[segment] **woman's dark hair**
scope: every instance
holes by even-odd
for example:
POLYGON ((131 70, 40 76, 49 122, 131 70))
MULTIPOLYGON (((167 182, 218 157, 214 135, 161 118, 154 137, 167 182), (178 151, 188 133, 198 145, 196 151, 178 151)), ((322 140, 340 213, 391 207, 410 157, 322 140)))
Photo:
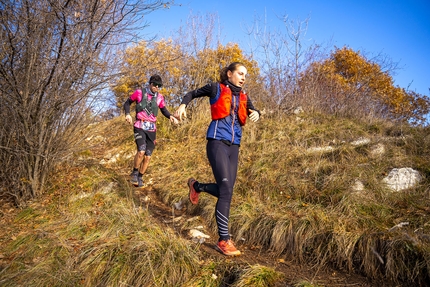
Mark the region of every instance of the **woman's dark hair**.
POLYGON ((220 72, 220 78, 221 82, 228 80, 227 72, 229 71, 233 72, 238 69, 237 68, 241 66, 245 67, 245 65, 243 63, 239 62, 232 62, 229 66, 222 68, 220 72))

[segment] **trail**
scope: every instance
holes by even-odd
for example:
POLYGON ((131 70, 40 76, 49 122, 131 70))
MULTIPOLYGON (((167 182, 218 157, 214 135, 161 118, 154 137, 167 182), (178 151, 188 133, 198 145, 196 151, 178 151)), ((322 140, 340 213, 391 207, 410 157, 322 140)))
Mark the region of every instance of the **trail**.
POLYGON ((195 220, 197 225, 207 226, 203 218, 188 214, 186 207, 180 210, 175 209, 173 206, 168 206, 161 201, 152 185, 148 185, 143 188, 133 188, 134 199, 137 204, 141 203, 148 211, 158 224, 174 230, 177 234, 190 242, 190 244, 198 244, 207 261, 213 259, 229 262, 237 262, 238 264, 261 265, 274 268, 275 270, 284 274, 285 280, 283 284, 278 286, 291 286, 301 280, 305 280, 321 286, 383 286, 382 283, 369 282, 365 277, 336 270, 329 268, 320 268, 304 265, 297 265, 291 260, 287 260, 283 258, 277 258, 265 250, 258 246, 249 246, 245 243, 235 242, 237 247, 243 253, 239 256, 231 257, 225 256, 214 249, 215 244, 217 239, 217 235, 207 229, 201 231, 211 237, 205 240, 202 244, 194 242, 188 232, 190 227, 185 227, 185 224, 195 220))

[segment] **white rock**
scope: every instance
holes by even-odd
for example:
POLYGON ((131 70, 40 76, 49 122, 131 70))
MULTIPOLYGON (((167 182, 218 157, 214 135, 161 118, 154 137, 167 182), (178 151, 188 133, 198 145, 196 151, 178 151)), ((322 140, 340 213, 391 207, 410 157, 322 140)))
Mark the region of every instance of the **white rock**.
POLYGON ((196 229, 191 229, 189 232, 190 236, 194 238, 210 238, 210 236, 205 234, 202 232, 196 229))
POLYGON ((385 146, 383 144, 379 143, 376 145, 371 147, 370 154, 370 156, 374 157, 383 156, 381 155, 385 154, 385 146))
POLYGON ((356 146, 360 146, 370 143, 370 139, 366 138, 359 138, 358 140, 351 142, 351 145, 356 146))
POLYGON ((407 189, 413 187, 420 182, 421 178, 422 178, 418 171, 411 168, 396 168, 391 170, 387 177, 383 178, 383 182, 386 183, 389 188, 394 191, 399 191, 407 189))
POLYGON ((184 206, 183 202, 181 201, 174 203, 173 205, 176 210, 181 210, 184 206))
POLYGON ((296 115, 300 114, 304 112, 303 108, 300 106, 298 106, 298 107, 294 109, 293 113, 296 115))
POLYGON ((362 191, 364 190, 364 186, 362 182, 360 180, 356 180, 353 186, 352 187, 353 190, 356 191, 362 191))
POLYGON ((205 234, 204 233, 200 231, 195 229, 191 229, 189 232, 190 235, 193 242, 200 243, 200 244, 204 243, 206 239, 210 238, 210 236, 205 234))
POLYGON ((325 146, 327 147, 313 147, 308 149, 307 151, 311 153, 318 152, 329 152, 334 150, 334 148, 330 146, 325 146))

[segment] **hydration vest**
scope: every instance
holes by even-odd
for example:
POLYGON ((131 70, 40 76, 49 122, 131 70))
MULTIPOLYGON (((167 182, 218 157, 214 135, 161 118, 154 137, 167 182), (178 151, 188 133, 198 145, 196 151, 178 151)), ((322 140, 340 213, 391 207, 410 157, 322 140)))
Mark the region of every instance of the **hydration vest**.
POLYGON ((151 101, 148 101, 148 97, 145 89, 142 89, 142 97, 140 102, 136 104, 136 113, 140 112, 141 111, 145 111, 149 117, 152 114, 156 117, 158 113, 157 97, 158 93, 152 96, 152 97, 151 101))
MULTIPOLYGON (((222 119, 230 115, 232 107, 231 108, 232 102, 232 92, 230 88, 224 84, 220 83, 220 90, 215 98, 210 100, 212 120, 217 120, 222 119)), ((239 103, 235 103, 238 104, 238 119, 241 126, 245 125, 248 114, 247 109, 247 95, 240 90, 239 99, 239 103)))

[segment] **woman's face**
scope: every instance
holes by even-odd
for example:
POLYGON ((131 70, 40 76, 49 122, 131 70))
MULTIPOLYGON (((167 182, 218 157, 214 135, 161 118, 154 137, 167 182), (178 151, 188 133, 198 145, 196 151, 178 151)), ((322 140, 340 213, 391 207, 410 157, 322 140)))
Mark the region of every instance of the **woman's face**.
POLYGON ((235 71, 231 72, 232 71, 227 71, 228 80, 234 85, 240 87, 241 87, 244 85, 246 78, 247 73, 247 69, 243 66, 238 66, 235 71))

